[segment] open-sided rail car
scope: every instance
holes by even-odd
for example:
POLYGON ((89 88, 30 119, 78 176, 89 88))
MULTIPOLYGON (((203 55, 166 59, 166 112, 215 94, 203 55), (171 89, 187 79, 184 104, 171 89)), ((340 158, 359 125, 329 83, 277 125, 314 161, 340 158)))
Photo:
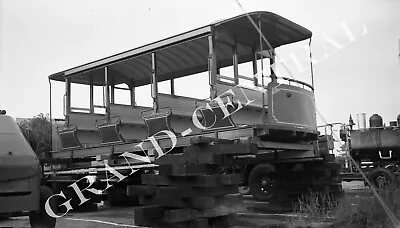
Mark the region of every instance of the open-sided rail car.
MULTIPOLYGON (((253 12, 246 15, 242 15, 210 24, 178 35, 50 75, 51 84, 65 82, 64 109, 65 123, 56 130, 60 138, 53 138, 53 150, 46 159, 48 180, 56 186, 66 185, 88 174, 96 176, 99 184, 104 183, 105 177, 104 163, 122 172, 130 172, 133 164, 141 168, 140 174, 156 167, 163 162, 172 160, 174 155, 190 154, 193 146, 205 143, 215 147, 205 148, 204 153, 222 154, 221 173, 241 173, 243 185, 248 185, 253 195, 259 200, 285 199, 300 192, 311 190, 330 192, 340 191, 341 186, 338 177, 338 170, 332 154, 318 145, 319 132, 317 131, 313 85, 297 80, 277 75, 274 68, 277 47, 301 41, 311 39, 311 31, 274 13, 266 12, 253 12), (170 152, 158 161, 148 163, 144 161, 119 157, 124 151, 143 156, 156 156, 154 144, 148 140, 137 146, 141 142, 153 136, 159 147, 170 152), (176 143, 171 150, 171 137, 166 137, 165 131, 172 132, 176 137, 176 143), (74 97, 78 103, 84 99, 88 102, 84 108, 73 104, 74 97), (117 94, 124 94, 125 104, 119 103, 117 94), (78 87, 87 89, 85 94, 73 90, 78 87), (206 94, 202 98, 197 93, 206 94)), ((123 190, 128 186, 140 183, 140 175, 133 175, 119 184, 123 190)), ((190 158, 192 162, 205 161, 204 155, 199 159, 190 158)))

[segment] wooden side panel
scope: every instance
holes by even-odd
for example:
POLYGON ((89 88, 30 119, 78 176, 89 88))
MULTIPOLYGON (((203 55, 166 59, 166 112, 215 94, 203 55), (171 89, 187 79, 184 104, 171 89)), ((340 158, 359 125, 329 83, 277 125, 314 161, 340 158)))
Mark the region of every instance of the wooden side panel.
POLYGON ((285 84, 273 83, 269 83, 268 90, 271 95, 269 97, 269 111, 268 122, 272 124, 293 127, 293 126, 309 130, 315 130, 317 126, 316 119, 316 112, 314 95, 311 91, 295 86, 285 84))

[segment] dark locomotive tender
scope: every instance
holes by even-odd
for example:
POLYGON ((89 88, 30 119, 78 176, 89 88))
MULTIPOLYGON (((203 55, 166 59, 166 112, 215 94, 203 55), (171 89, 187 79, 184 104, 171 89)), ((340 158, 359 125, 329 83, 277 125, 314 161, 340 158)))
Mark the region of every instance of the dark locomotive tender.
MULTIPOLYGON (((362 171, 367 173, 367 176, 371 183, 377 187, 389 184, 394 181, 399 172, 400 150, 400 113, 397 117, 397 121, 390 121, 388 126, 385 125, 381 116, 377 114, 373 114, 369 120, 369 128, 350 129, 348 134, 342 133, 341 137, 344 142, 348 140, 349 152, 353 159, 359 164, 362 169, 362 171)), ((343 173, 342 175, 346 180, 360 179, 360 174, 356 172, 354 173, 343 173)))

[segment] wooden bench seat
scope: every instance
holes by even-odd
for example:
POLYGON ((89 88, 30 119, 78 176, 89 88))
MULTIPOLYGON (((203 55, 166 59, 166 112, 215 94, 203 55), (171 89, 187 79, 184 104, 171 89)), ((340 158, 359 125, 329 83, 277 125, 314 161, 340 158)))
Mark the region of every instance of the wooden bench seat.
POLYGON ((101 144, 104 145, 112 144, 125 143, 125 140, 120 133, 120 128, 121 122, 119 118, 112 118, 108 120, 107 119, 96 121, 96 125, 100 133, 102 141, 101 144))
POLYGON ((96 124, 96 120, 100 120, 105 118, 105 114, 97 114, 83 113, 71 112, 69 115, 69 121, 71 125, 73 125, 77 126, 77 130, 80 131, 98 131, 96 124))
POLYGON ((65 150, 70 149, 74 149, 83 148, 83 147, 77 136, 77 129, 75 125, 74 127, 66 128, 57 128, 57 133, 60 139, 61 147, 61 149, 65 150))
POLYGON ((152 108, 150 107, 135 106, 127 105, 111 104, 110 107, 110 111, 111 117, 119 117, 120 121, 121 121, 121 125, 140 125, 144 126, 145 124, 142 118, 141 119, 141 114, 142 112, 152 110, 152 108))
POLYGON ((263 95, 264 97, 264 104, 267 104, 268 100, 267 93, 263 93, 255 88, 256 89, 251 89, 243 87, 234 86, 221 83, 216 83, 217 93, 218 96, 225 96, 221 94, 232 96, 230 98, 233 104, 236 106, 238 105, 238 99, 243 107, 244 108, 232 114, 232 119, 234 123, 241 125, 245 125, 262 124, 263 120, 267 120, 268 111, 266 105, 263 105, 263 95), (232 90, 234 97, 226 91, 232 90), (247 104, 250 99, 251 103, 247 104))
MULTIPOLYGON (((193 98, 185 97, 181 96, 171 95, 159 93, 158 96, 158 100, 160 108, 171 108, 172 112, 172 116, 178 116, 192 118, 194 112, 196 107, 196 102, 201 102, 206 103, 205 101, 193 98)), ((198 117, 201 118, 200 114, 198 117)))
POLYGON ((152 110, 152 108, 148 107, 136 106, 126 105, 114 104, 110 104, 110 114, 112 118, 118 118, 120 121, 119 127, 119 132, 124 139, 129 142, 137 140, 142 140, 146 138, 146 126, 144 121, 142 118, 142 112, 152 110))
MULTIPOLYGON (((201 102, 205 104, 205 101, 193 98, 178 96, 158 93, 158 97, 159 107, 162 108, 170 108, 172 112, 171 115, 171 126, 174 131, 178 133, 181 133, 186 130, 190 128, 192 130, 192 134, 201 132, 201 130, 194 126, 192 119, 193 118, 193 114, 196 109, 196 102, 201 102)), ((201 120, 202 117, 198 111, 196 114, 198 119, 201 120)))
POLYGON ((246 105, 246 108, 262 109, 263 107, 263 95, 264 97, 264 101, 266 105, 268 100, 267 97, 267 93, 263 93, 255 88, 251 89, 244 87, 235 86, 219 83, 216 84, 217 91, 217 95, 220 95, 224 93, 228 95, 227 91, 232 90, 233 94, 234 92, 234 97, 233 102, 237 104, 237 100, 240 100, 241 104, 244 105, 249 101, 247 100, 252 100, 252 102, 246 105))
POLYGON ((140 140, 146 137, 145 123, 141 117, 141 112, 145 110, 151 109, 151 108, 135 106, 110 104, 110 113, 111 119, 107 121, 104 114, 77 113, 75 112, 70 113, 70 124, 76 126, 76 137, 81 142, 84 147, 89 147, 98 145, 102 145, 129 142, 140 140), (118 119, 118 121, 114 121, 112 120, 118 119))
POLYGON ((95 145, 99 145, 101 142, 101 138, 96 125, 96 120, 102 119, 106 118, 104 114, 95 114, 85 113, 71 112, 69 115, 69 120, 70 126, 75 126, 76 130, 76 136, 77 138, 84 147, 87 147, 95 145))

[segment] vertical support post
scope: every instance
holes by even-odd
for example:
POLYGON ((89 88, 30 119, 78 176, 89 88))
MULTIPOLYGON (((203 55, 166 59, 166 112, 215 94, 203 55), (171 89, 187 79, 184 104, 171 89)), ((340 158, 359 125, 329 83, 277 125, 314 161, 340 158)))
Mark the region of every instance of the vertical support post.
POLYGON ((129 86, 130 92, 130 96, 131 106, 135 106, 136 105, 135 98, 135 89, 133 80, 132 79, 129 86))
POLYGON ((170 82, 170 89, 171 95, 175 95, 175 90, 174 79, 171 79, 170 82))
POLYGON ((237 47, 237 43, 235 38, 235 43, 233 49, 233 61, 234 77, 234 81, 235 85, 238 85, 239 83, 238 66, 238 60, 237 47))
POLYGON ((217 71, 217 60, 215 50, 215 41, 214 32, 213 30, 211 34, 208 38, 209 42, 209 53, 208 66, 209 76, 210 94, 210 98, 213 99, 217 96, 217 92, 215 87, 216 83, 217 71))
POLYGON ((54 150, 53 145, 53 126, 52 109, 52 90, 51 81, 52 80, 48 79, 49 83, 49 108, 50 122, 51 126, 50 131, 50 143, 52 150, 54 150))
POLYGON ((270 65, 271 77, 271 81, 276 83, 277 81, 277 77, 275 73, 276 69, 275 60, 275 50, 272 50, 270 61, 270 65))
POLYGON ((153 52, 151 55, 152 61, 152 75, 151 79, 152 83, 152 95, 151 93, 153 100, 153 108, 155 112, 158 112, 159 107, 158 104, 158 93, 157 80, 157 76, 156 68, 157 70, 156 61, 156 53, 153 52))
MULTIPOLYGON (((262 53, 263 49, 262 30, 261 21, 261 17, 259 14, 259 19, 258 23, 259 29, 259 43, 260 47, 261 63, 261 84, 264 90, 264 68, 263 57, 262 53)), ((266 103, 264 93, 262 93, 262 111, 260 120, 263 125, 265 122, 265 109, 266 103)))
MULTIPOLYGON (((349 161, 350 171, 352 174, 353 172, 353 165, 351 161, 352 160, 348 158, 351 157, 349 149, 350 141, 350 132, 348 128, 347 128, 345 124, 344 127, 346 130, 346 143, 345 141, 346 153, 347 157, 345 158, 349 161)), ((352 128, 352 125, 349 126, 352 128)))
POLYGON ((264 66, 263 57, 262 53, 263 49, 262 33, 261 20, 260 16, 259 19, 258 23, 259 29, 259 48, 261 59, 260 57, 261 61, 261 83, 264 88, 264 66))
POLYGON ((65 106, 64 108, 65 122, 65 126, 68 127, 69 127, 70 123, 69 117, 71 110, 71 79, 70 77, 66 77, 65 80, 65 93, 64 97, 65 101, 64 102, 65 106))
POLYGON ((94 92, 93 81, 93 77, 94 76, 90 75, 90 80, 89 78, 90 82, 90 113, 92 113, 93 115, 94 111, 94 92))
POLYGON ((314 83, 313 68, 313 62, 311 48, 311 39, 310 37, 309 46, 310 62, 310 66, 311 74, 312 86, 314 90, 314 83))
POLYGON ((254 57, 252 61, 253 72, 254 86, 258 86, 258 80, 257 73, 258 75, 257 62, 257 57, 255 49, 253 48, 252 52, 254 57))
POLYGON ((115 86, 113 82, 111 84, 111 104, 114 104, 115 102, 115 86))
POLYGON ((105 98, 105 106, 106 110, 105 114, 106 120, 109 120, 110 118, 110 97, 109 84, 108 69, 106 66, 104 69, 104 74, 105 98))

